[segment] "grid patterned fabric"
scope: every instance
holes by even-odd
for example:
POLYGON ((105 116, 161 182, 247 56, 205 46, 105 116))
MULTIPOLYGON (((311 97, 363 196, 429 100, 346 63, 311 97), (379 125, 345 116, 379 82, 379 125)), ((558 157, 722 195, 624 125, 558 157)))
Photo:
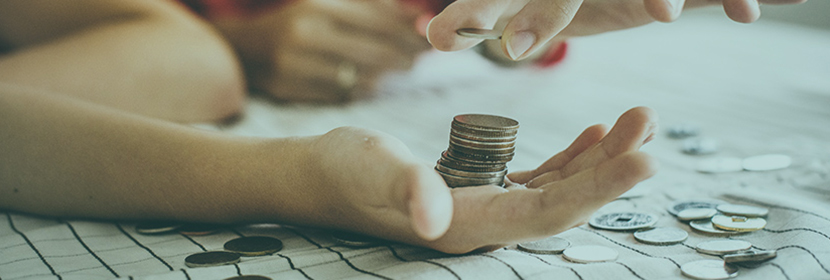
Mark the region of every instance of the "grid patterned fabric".
POLYGON ((658 226, 672 226, 687 230, 690 238, 681 244, 661 246, 638 243, 629 232, 615 232, 582 226, 557 235, 576 245, 603 245, 620 253, 616 261, 588 264, 569 263, 560 255, 536 255, 508 248, 480 254, 454 256, 403 244, 389 243, 361 249, 340 246, 321 230, 268 224, 231 226, 211 235, 191 236, 182 234, 138 235, 132 223, 121 221, 64 220, 0 210, 0 279, 221 279, 239 275, 258 274, 277 279, 681 279, 680 266, 688 262, 719 257, 698 254, 693 247, 701 242, 724 238, 698 234, 666 212, 671 201, 698 198, 713 198, 770 209, 767 226, 763 230, 729 238, 750 241, 756 249, 776 249, 779 257, 760 264, 740 266, 740 279, 830 279, 830 96, 830 33, 764 22, 747 26, 735 25, 722 18, 692 17, 670 25, 652 25, 639 29, 574 40, 566 62, 554 70, 507 70, 493 66, 471 53, 435 53, 425 56, 411 75, 388 77, 377 99, 340 106, 279 105, 253 98, 241 120, 231 124, 203 124, 196 127, 240 135, 273 137, 320 134, 338 126, 351 125, 383 130, 404 141, 418 157, 435 161, 447 147, 450 121, 455 114, 476 112, 510 116, 520 122, 516 159, 508 165, 512 171, 532 168, 566 146, 584 128, 595 123, 612 123, 619 114, 631 107, 647 104, 659 113, 663 127, 690 122, 700 125, 703 135, 720 140, 719 156, 745 157, 775 152, 793 157, 793 166, 777 171, 704 174, 693 171, 701 157, 680 153, 680 142, 661 135, 643 149, 661 161, 661 168, 656 176, 636 186, 630 193, 600 209, 599 213, 634 211, 658 215, 658 226), (193 253, 222 249, 224 243, 238 236, 270 235, 284 241, 284 249, 270 256, 244 257, 239 264, 205 268, 186 268, 184 258, 193 253))

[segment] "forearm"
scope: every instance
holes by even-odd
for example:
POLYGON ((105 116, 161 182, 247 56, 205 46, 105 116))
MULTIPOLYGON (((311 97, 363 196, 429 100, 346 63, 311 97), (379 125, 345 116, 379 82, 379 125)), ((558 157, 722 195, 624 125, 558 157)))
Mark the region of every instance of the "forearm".
POLYGON ((306 147, 313 138, 291 139, 259 139, 231 137, 155 120, 60 96, 0 85, 0 193, 0 208, 54 216, 139 219, 168 219, 213 222, 252 221, 295 221, 303 217, 296 212, 307 211, 302 206, 308 204, 299 187, 309 183, 306 147))
POLYGON ((182 10, 168 4, 152 6, 143 11, 87 23, 89 26, 66 30, 67 34, 56 33, 41 35, 35 43, 7 34, 15 42, 13 51, 0 57, 0 82, 30 86, 64 94, 127 111, 175 121, 199 121, 220 119, 236 113, 241 107, 244 99, 244 84, 241 72, 232 51, 219 36, 182 10))

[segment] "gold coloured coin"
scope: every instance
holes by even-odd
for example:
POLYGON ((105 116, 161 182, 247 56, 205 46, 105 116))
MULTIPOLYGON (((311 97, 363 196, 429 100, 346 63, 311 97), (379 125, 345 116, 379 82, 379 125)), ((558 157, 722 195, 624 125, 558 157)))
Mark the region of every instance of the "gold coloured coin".
POLYGON ((138 223, 135 227, 136 232, 146 235, 151 235, 162 234, 176 231, 181 225, 179 223, 168 221, 149 221, 138 223))
POLYGON ((362 248, 363 247, 370 247, 378 245, 382 243, 382 240, 372 237, 360 234, 349 232, 341 231, 331 232, 331 238, 339 244, 348 247, 362 248))
POLYGON ((258 256, 269 255, 279 251, 283 248, 283 244, 279 239, 265 236, 253 236, 249 237, 242 237, 228 241, 224 245, 225 250, 238 253, 244 256, 258 256))
POLYGON ((703 233, 708 235, 723 236, 728 236, 742 234, 746 232, 741 232, 722 230, 714 227, 710 218, 705 220, 695 220, 690 222, 689 224, 691 228, 700 233, 703 233))
POLYGON ((240 260, 240 254, 232 252, 220 251, 210 251, 208 252, 203 252, 190 255, 185 258, 185 262, 186 266, 193 268, 200 267, 208 267, 225 265, 238 263, 240 260))
POLYGON ((762 229, 766 226, 766 220, 762 218, 750 218, 739 216, 731 216, 717 215, 712 218, 712 224, 717 228, 725 230, 744 232, 756 231, 762 229))

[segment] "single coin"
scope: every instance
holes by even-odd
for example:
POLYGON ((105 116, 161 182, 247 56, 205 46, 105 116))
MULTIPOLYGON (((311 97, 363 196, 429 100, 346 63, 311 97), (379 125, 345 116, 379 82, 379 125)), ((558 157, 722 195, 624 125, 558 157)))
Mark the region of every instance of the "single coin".
POLYGON ((493 172, 476 172, 464 171, 444 166, 439 164, 434 168, 438 171, 457 176, 475 178, 487 178, 502 177, 506 175, 507 171, 506 169, 501 171, 493 172))
POLYGON ((778 253, 774 250, 749 250, 751 251, 742 252, 731 254, 726 254, 723 258, 726 263, 732 263, 755 262, 760 262, 768 260, 776 257, 778 253))
POLYGON ((359 248, 375 246, 383 243, 380 239, 360 234, 349 232, 339 231, 330 233, 333 240, 342 246, 359 248))
POLYGON ((767 223, 765 219, 761 218, 750 218, 739 216, 731 216, 717 215, 712 218, 712 224, 717 228, 725 230, 744 232, 756 231, 764 228, 767 223))
POLYGON ((552 236, 547 238, 535 241, 520 243, 517 246, 518 249, 527 252, 537 254, 557 254, 561 253, 569 247, 570 247, 570 243, 568 240, 558 237, 552 236))
POLYGON ((727 215, 732 216, 757 217, 764 217, 768 215, 769 210, 765 208, 746 205, 728 204, 722 204, 717 206, 717 210, 727 215))
POLYGON ((208 252, 203 252, 190 255, 185 258, 185 262, 186 266, 193 268, 200 267, 205 267, 218 266, 238 263, 240 260, 240 254, 234 252, 218 251, 210 251, 208 252))
POLYGON ((283 248, 283 244, 279 239, 265 236, 252 236, 250 237, 242 237, 228 241, 224 245, 225 250, 238 253, 244 256, 260 256, 273 254, 283 248))
POLYGON ((478 39, 493 40, 501 40, 501 31, 491 30, 487 29, 471 28, 461 28, 456 31, 458 35, 470 38, 478 39))
POLYGON ((691 155, 703 155, 716 153, 718 150, 718 143, 716 139, 710 138, 693 138, 691 139, 684 140, 682 150, 685 153, 691 155))
POLYGON ((135 227, 136 232, 146 235, 151 235, 167 233, 176 231, 181 225, 178 223, 170 221, 149 221, 138 223, 135 227))
POLYGON ((517 130, 519 127, 519 122, 510 118, 500 116, 481 114, 464 114, 455 116, 453 120, 454 124, 464 127, 479 130, 508 131, 517 130))
POLYGON ((670 126, 667 130, 667 134, 670 138, 679 139, 691 137, 696 136, 700 133, 700 129, 698 125, 688 124, 679 124, 670 126))
POLYGON ((240 276, 237 276, 223 279, 226 280, 271 280, 273 279, 265 276, 257 275, 244 275, 240 276))
POLYGON ((735 253, 740 251, 744 251, 750 249, 752 245, 750 242, 745 241, 741 240, 727 239, 723 239, 719 240, 715 240, 703 242, 696 246, 696 250, 701 253, 705 254, 721 256, 722 255, 735 253))
POLYGON ((743 160, 739 158, 731 157, 716 157, 718 158, 713 158, 702 160, 698 163, 696 170, 703 173, 717 173, 736 172, 744 170, 743 164, 743 160))
POLYGON ((717 260, 700 260, 682 264, 681 269, 682 273, 687 276, 695 279, 708 280, 726 279, 736 277, 738 274, 738 268, 724 264, 724 262, 717 260))
POLYGON ((613 249, 608 247, 595 245, 585 245, 581 246, 571 247, 563 251, 564 258, 572 262, 579 263, 589 263, 611 261, 615 260, 618 256, 618 253, 613 249))
POLYGON ((679 212, 688 209, 702 208, 711 209, 716 209, 717 205, 727 203, 721 200, 711 199, 695 199, 693 200, 688 200, 678 201, 673 203, 667 207, 667 211, 672 215, 677 216, 679 212))
POLYGON ((782 169, 789 167, 792 162, 792 158, 786 155, 778 154, 768 154, 766 155, 762 155, 745 158, 742 163, 743 170, 752 171, 768 171, 782 169))
POLYGON ((178 231, 183 234, 195 236, 199 236, 212 234, 220 231, 223 227, 219 225, 209 224, 187 224, 178 228, 178 231))
POLYGON ((741 232, 722 230, 714 227, 710 219, 705 220, 695 220, 690 222, 689 224, 691 228, 701 233, 717 236, 726 236, 737 235, 745 232, 741 232))
POLYGON ((634 233, 635 239, 645 244, 658 245, 671 245, 683 242, 688 238, 688 234, 686 231, 679 228, 671 227, 657 227, 659 228, 643 229, 634 233))
POLYGON ((656 215, 632 212, 621 212, 617 213, 613 213, 595 216, 589 221, 589 225, 596 228, 621 231, 629 230, 633 230, 652 227, 657 222, 658 218, 656 215))
POLYGON ((677 218, 682 221, 702 220, 706 219, 710 219, 719 212, 715 209, 709 208, 689 208, 681 211, 677 213, 677 218))

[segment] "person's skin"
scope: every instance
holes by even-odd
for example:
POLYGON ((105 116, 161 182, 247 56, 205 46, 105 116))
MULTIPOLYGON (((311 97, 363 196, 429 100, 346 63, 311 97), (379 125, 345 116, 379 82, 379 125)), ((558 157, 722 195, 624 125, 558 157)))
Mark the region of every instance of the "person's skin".
POLYGON ((275 9, 269 9, 253 16, 239 17, 208 18, 235 47, 245 67, 249 83, 253 89, 267 93, 279 100, 301 102, 340 102, 371 97, 380 77, 392 71, 410 69, 418 55, 431 47, 415 27, 416 18, 424 12, 417 7, 403 4, 398 0, 347 1, 341 0, 304 0, 291 2, 275 9), (345 64, 355 67, 356 80, 353 88, 345 88, 338 80, 338 73, 345 64))
POLYGON ((734 21, 745 23, 755 22, 760 15, 759 3, 768 4, 799 4, 807 0, 458 0, 446 8, 430 22, 427 32, 430 43, 436 48, 443 51, 455 51, 469 48, 481 42, 481 40, 462 37, 456 34, 456 30, 463 28, 482 28, 503 30, 502 40, 484 43, 490 53, 501 52, 506 59, 521 60, 529 57, 555 42, 578 36, 583 36, 640 26, 654 21, 669 22, 678 18, 684 9, 715 5, 722 5, 727 15, 734 21))
POLYGON ((569 147, 534 170, 508 174, 508 178, 521 186, 507 188, 484 186, 449 189, 431 165, 414 156, 399 140, 380 132, 357 128, 339 128, 320 136, 275 139, 238 137, 200 130, 129 113, 62 95, 0 84, 0 190, 0 208, 57 217, 82 217, 104 219, 155 219, 218 223, 245 223, 270 222, 349 230, 423 246, 450 253, 464 253, 480 249, 490 249, 556 234, 579 224, 597 209, 655 172, 655 160, 637 150, 656 133, 656 114, 648 108, 635 108, 623 114, 609 133, 604 125, 590 126, 569 147))
POLYGON ((181 122, 216 120, 228 117, 241 110, 246 93, 242 74, 232 50, 208 25, 200 21, 184 9, 168 1, 142 1, 77 0, 69 1, 31 0, 0 0, 0 45, 5 45, 6 53, 0 53, 0 82, 39 88, 139 114, 181 122))

